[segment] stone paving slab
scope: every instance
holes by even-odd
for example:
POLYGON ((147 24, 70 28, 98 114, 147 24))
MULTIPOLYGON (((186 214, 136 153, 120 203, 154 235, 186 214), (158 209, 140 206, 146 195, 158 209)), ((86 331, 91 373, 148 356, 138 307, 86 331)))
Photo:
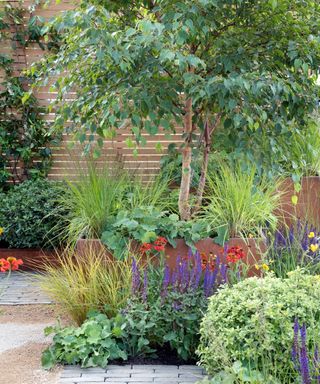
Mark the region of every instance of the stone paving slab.
POLYGON ((53 303, 41 290, 35 278, 37 274, 29 272, 13 272, 9 277, 5 274, 0 273, 0 305, 18 305, 41 304, 48 304, 53 303))
POLYGON ((153 383, 162 384, 188 384, 195 383, 205 377, 205 372, 201 367, 185 365, 176 366, 172 365, 109 365, 106 369, 98 368, 91 368, 85 369, 75 366, 65 366, 61 374, 59 384, 99 384, 103 383, 114 384, 149 384, 153 383))

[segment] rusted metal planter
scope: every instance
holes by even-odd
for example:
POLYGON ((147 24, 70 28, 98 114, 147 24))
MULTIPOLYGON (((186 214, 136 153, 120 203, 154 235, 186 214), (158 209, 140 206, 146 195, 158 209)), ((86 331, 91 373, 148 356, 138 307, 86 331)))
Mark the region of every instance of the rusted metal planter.
POLYGON ((297 193, 294 189, 294 184, 291 178, 285 179, 281 186, 283 194, 280 200, 280 209, 278 209, 276 213, 279 217, 280 224, 292 225, 298 219, 304 222, 308 222, 316 226, 320 226, 320 176, 311 176, 309 177, 303 177, 301 181, 301 190, 297 193), (292 201, 292 196, 296 195, 298 199, 296 206, 292 201))
MULTIPOLYGON (((242 248, 246 256, 245 262, 249 267, 249 275, 256 275, 257 271, 254 267, 261 259, 267 248, 266 243, 261 239, 256 239, 252 238, 248 239, 236 238, 231 238, 226 245, 228 247, 238 246, 242 248)), ((77 243, 76 251, 79 256, 85 256, 88 252, 93 251, 99 254, 104 254, 109 260, 113 259, 112 253, 107 249, 99 239, 80 239, 77 243)), ((165 252, 167 263, 173 269, 176 265, 176 261, 178 256, 182 257, 188 254, 189 248, 183 239, 177 239, 175 248, 168 244, 166 245, 165 252)), ((212 254, 220 257, 224 263, 226 254, 225 256, 224 248, 217 244, 210 237, 205 239, 201 240, 195 244, 195 248, 201 253, 208 255, 212 254)))
POLYGON ((28 249, 0 248, 0 258, 14 257, 18 259, 23 259, 23 264, 20 268, 21 270, 30 271, 30 270, 39 271, 43 270, 45 264, 49 262, 56 264, 58 260, 57 259, 57 255, 55 250, 28 249))

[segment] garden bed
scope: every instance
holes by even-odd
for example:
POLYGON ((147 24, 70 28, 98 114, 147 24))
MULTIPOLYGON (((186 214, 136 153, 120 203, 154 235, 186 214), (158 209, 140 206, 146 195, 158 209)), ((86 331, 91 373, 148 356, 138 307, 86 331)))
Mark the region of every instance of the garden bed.
MULTIPOLYGON (((254 268, 254 265, 259 263, 263 254, 267 248, 266 243, 261 239, 250 238, 246 239, 236 238, 231 238, 226 244, 226 248, 239 247, 244 251, 245 257, 245 263, 250 267, 250 275, 255 275, 259 272, 254 268)), ((99 239, 79 239, 77 243, 77 252, 80 256, 84 256, 87 252, 91 250, 99 254, 103 253, 108 259, 112 259, 113 257, 111 253, 107 249, 99 239)), ((225 262, 226 252, 224 251, 224 247, 214 242, 214 240, 210 238, 199 240, 195 245, 196 250, 201 254, 208 256, 219 256, 222 262, 225 262)), ((177 258, 186 256, 190 250, 183 239, 177 239, 175 248, 169 244, 166 245, 164 252, 167 258, 167 263, 172 270, 176 265, 177 258)), ((138 248, 134 245, 135 252, 138 248)))

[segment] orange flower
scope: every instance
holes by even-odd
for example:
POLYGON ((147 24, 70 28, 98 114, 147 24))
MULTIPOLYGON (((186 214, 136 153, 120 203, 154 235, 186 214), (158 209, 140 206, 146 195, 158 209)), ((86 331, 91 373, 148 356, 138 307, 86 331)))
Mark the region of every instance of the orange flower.
POLYGON ((7 260, 10 263, 11 269, 12 270, 14 271, 19 269, 19 266, 23 264, 23 263, 22 259, 17 259, 14 257, 8 257, 7 260))
POLYGON ((211 272, 213 271, 215 267, 215 263, 216 255, 213 255, 211 252, 208 257, 203 251, 201 254, 200 252, 201 260, 201 264, 202 270, 205 270, 207 267, 208 266, 211 272))
POLYGON ((10 262, 3 258, 1 258, 0 261, 0 272, 8 272, 6 271, 10 270, 10 262))

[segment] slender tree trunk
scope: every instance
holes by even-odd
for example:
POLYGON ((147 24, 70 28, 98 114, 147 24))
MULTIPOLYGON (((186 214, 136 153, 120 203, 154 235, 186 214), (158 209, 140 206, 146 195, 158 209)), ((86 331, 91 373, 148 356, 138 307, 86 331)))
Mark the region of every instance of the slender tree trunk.
POLYGON ((215 121, 212 126, 207 119, 205 126, 203 138, 204 142, 203 159, 202 163, 201 174, 197 191, 197 198, 196 203, 192 211, 192 215, 193 214, 197 213, 200 209, 202 205, 203 196, 206 182, 210 151, 211 149, 212 135, 214 131, 220 123, 222 115, 218 114, 215 121))
POLYGON ((191 208, 189 198, 190 193, 191 177, 191 171, 192 149, 192 129, 193 131, 192 118, 193 113, 192 110, 192 99, 190 98, 186 100, 185 111, 184 127, 185 141, 184 147, 182 153, 182 173, 180 189, 179 200, 179 208, 180 218, 183 220, 189 220, 191 217, 191 208))

